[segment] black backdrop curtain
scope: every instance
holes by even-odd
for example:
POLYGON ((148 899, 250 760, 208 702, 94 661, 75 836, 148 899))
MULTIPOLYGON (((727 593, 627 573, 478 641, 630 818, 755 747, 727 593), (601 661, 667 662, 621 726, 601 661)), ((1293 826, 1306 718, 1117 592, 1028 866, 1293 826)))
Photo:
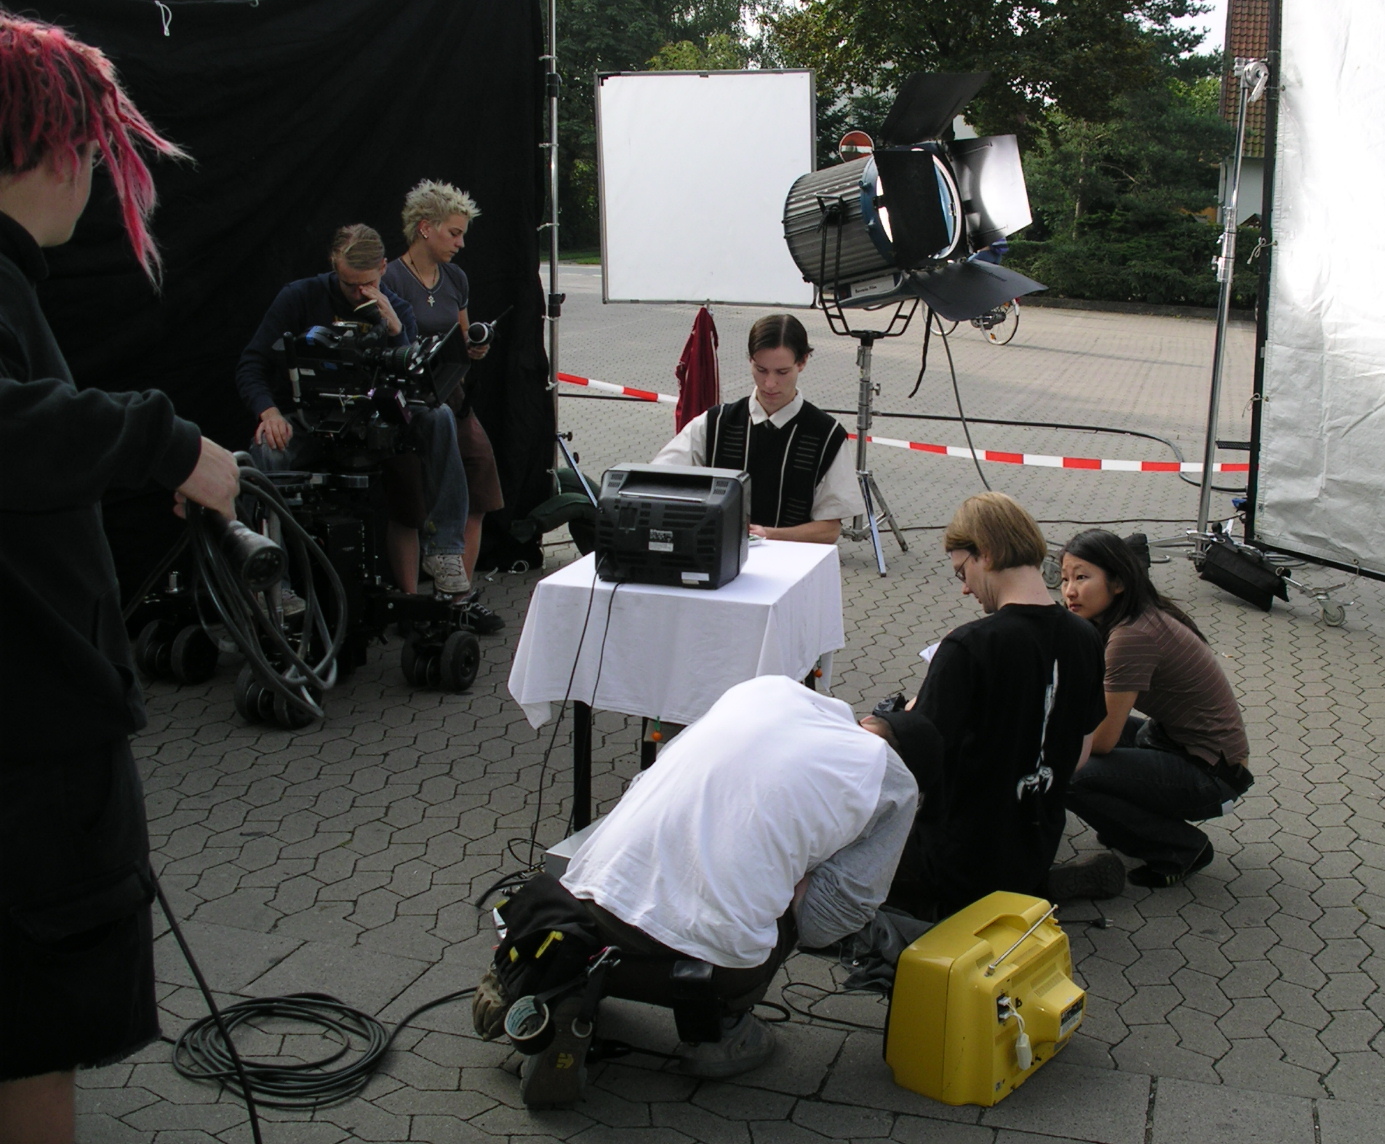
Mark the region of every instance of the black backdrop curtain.
MULTIPOLYGON (((344 223, 365 222, 382 232, 392 257, 404 250, 399 213, 404 193, 423 177, 446 180, 470 191, 481 209, 458 260, 472 281, 471 318, 489 320, 513 305, 495 349, 469 375, 477 410, 495 445, 508 508, 488 518, 484 563, 538 562, 538 547, 509 541, 507 523, 548 496, 554 422, 543 343, 538 228, 543 219, 543 17, 539 0, 319 0, 171 0, 166 15, 150 0, 63 0, 23 6, 24 11, 63 25, 110 55, 137 105, 163 134, 191 153, 194 163, 160 161, 153 166, 161 203, 152 224, 166 264, 163 293, 156 296, 141 274, 121 231, 112 190, 98 176, 91 204, 72 242, 48 252, 52 275, 41 291, 43 303, 80 385, 116 390, 160 388, 209 436, 230 448, 244 448, 254 425, 233 390, 234 365, 272 298, 286 281, 324 271, 331 232, 344 223)), ((178 535, 164 492, 108 505, 108 525, 126 588, 178 535)))

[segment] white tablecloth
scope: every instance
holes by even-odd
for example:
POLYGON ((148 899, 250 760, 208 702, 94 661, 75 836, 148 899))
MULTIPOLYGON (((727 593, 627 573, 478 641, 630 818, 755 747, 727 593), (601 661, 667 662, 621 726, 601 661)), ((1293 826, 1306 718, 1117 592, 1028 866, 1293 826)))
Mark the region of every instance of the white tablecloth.
POLYGON ((834 545, 765 541, 751 547, 742 572, 734 581, 714 591, 603 581, 596 577, 593 555, 587 556, 544 579, 535 587, 509 678, 509 690, 536 729, 552 717, 551 704, 568 698, 597 708, 687 724, 704 714, 729 686, 766 673, 803 678, 821 656, 844 646, 838 552, 834 545))

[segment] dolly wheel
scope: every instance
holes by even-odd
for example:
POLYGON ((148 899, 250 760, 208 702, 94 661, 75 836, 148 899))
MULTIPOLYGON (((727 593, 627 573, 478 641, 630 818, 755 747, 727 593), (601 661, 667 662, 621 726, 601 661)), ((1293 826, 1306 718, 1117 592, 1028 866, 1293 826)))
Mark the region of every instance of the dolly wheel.
POLYGON ((421 666, 418 643, 412 638, 405 641, 401 650, 401 670, 407 682, 412 686, 420 686, 424 681, 420 676, 420 670, 421 666))
POLYGON ((170 673, 170 643, 172 634, 164 620, 151 620, 140 632, 135 642, 134 653, 137 666, 144 674, 152 679, 166 678, 170 673))
POLYGON ((283 695, 275 693, 273 700, 273 719, 278 726, 292 730, 300 729, 309 726, 318 717, 296 705, 291 705, 283 695))
POLYGON ((199 625, 190 625, 180 630, 173 640, 169 652, 169 667, 172 675, 180 684, 191 684, 205 682, 213 676, 217 667, 218 650, 216 644, 210 639, 199 625))
POLYGON ((248 663, 243 666, 238 674, 234 694, 235 709, 242 719, 249 723, 259 722, 261 718, 259 711, 259 698, 262 687, 248 663))
POLYGON ((463 692, 471 687, 479 671, 480 655, 479 641, 471 632, 455 631, 449 635, 443 646, 439 659, 439 683, 444 689, 455 692, 463 692))

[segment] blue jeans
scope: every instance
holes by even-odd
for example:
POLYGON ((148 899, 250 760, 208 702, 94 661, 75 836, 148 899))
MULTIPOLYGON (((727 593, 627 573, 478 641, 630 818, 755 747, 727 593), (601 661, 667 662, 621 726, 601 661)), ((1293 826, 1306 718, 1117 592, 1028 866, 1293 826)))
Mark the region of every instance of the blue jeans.
POLYGON ((420 539, 424 555, 461 554, 464 550, 464 532, 468 514, 469 494, 465 471, 458 447, 455 415, 450 407, 442 405, 415 414, 410 425, 409 439, 422 460, 426 500, 430 506, 429 515, 420 539))
MULTIPOLYGON (((464 532, 468 515, 469 495, 465 469, 459 453, 455 415, 448 406, 415 412, 405 438, 422 462, 425 500, 429 507, 428 516, 420 539, 424 555, 461 554, 464 550, 464 532)), ((294 433, 284 450, 277 450, 261 444, 252 444, 249 451, 255 466, 265 473, 284 471, 312 465, 322 456, 323 448, 306 425, 293 417, 294 433)))
POLYGON ((1146 721, 1131 718, 1115 749, 1103 756, 1093 756, 1073 776, 1067 787, 1066 806, 1095 829, 1102 844, 1145 862, 1161 874, 1186 871, 1209 842, 1207 835, 1187 820, 1199 821, 1222 815, 1224 805, 1239 797, 1236 790, 1182 753, 1136 745, 1136 734, 1146 721))

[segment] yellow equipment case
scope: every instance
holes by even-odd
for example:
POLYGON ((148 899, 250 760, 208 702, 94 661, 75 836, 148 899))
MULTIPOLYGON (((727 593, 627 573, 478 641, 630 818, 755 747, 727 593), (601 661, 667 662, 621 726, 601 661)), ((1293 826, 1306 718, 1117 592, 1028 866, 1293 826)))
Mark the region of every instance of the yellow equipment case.
POLYGON ((1039 897, 996 891, 939 923, 906 949, 899 958, 886 1028, 885 1058, 898 1085, 948 1104, 994 1106, 1066 1044, 1084 1016, 1085 993, 1071 981, 1072 963, 1068 939, 1053 917, 1054 907, 1039 897))

